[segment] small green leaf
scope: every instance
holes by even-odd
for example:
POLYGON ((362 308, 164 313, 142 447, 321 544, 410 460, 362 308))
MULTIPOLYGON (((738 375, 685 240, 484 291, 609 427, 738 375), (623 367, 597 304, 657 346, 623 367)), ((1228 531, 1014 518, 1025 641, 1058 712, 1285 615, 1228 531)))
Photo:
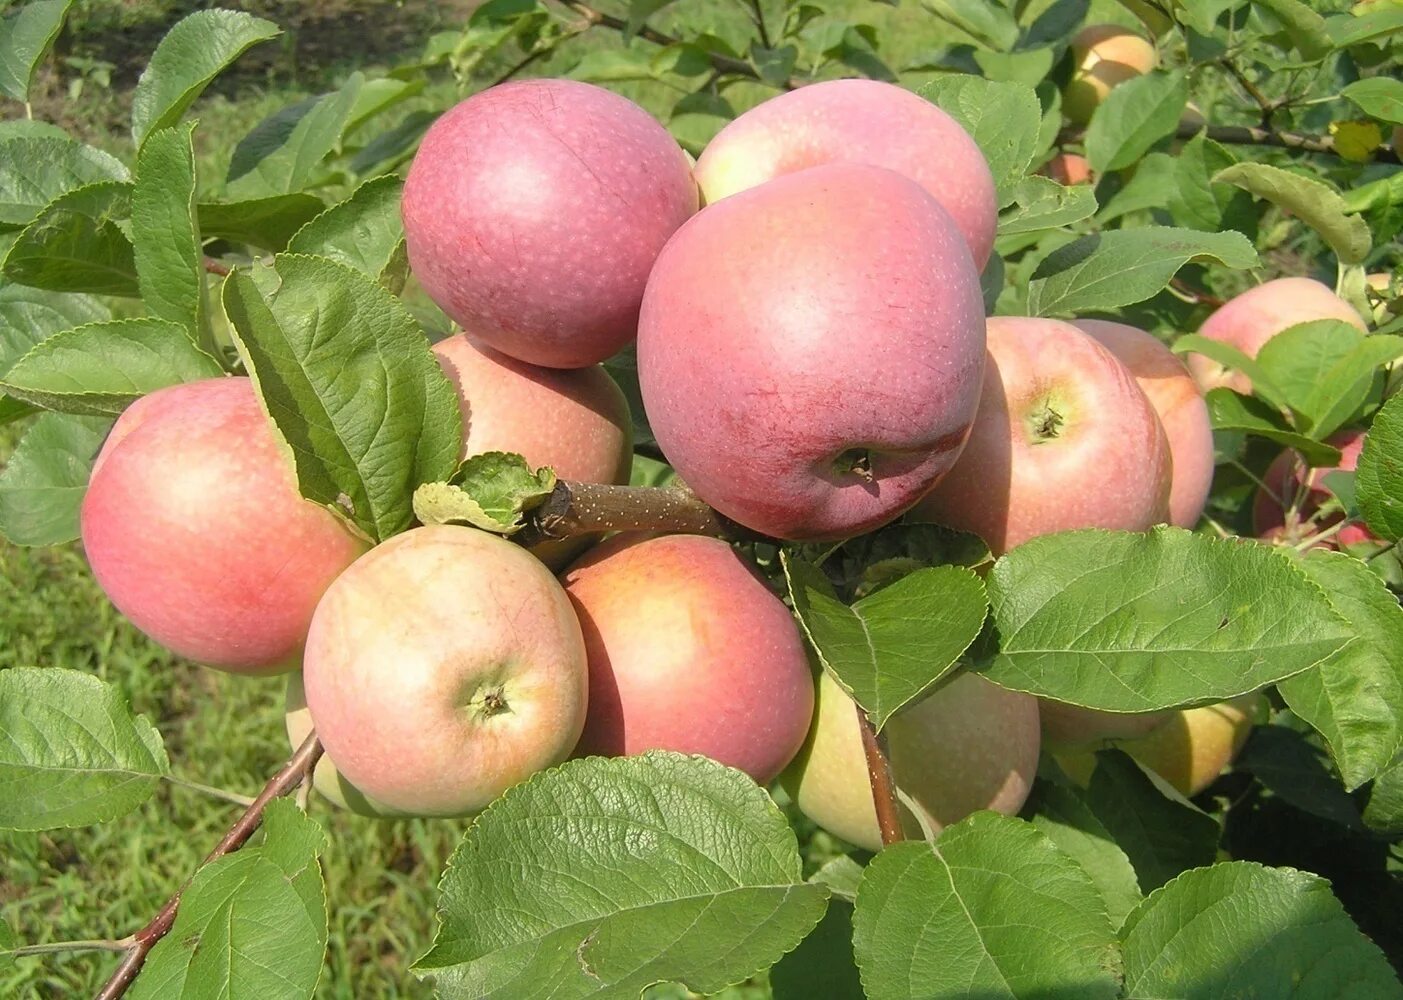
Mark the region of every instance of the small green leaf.
POLYGON ((1326 467, 1337 465, 1340 460, 1340 450, 1293 430, 1287 425, 1278 411, 1255 398, 1244 396, 1226 388, 1211 389, 1205 397, 1213 427, 1217 430, 1243 433, 1271 440, 1298 451, 1314 466, 1326 467))
POLYGON ((364 77, 358 71, 337 91, 304 100, 284 108, 257 125, 234 149, 227 177, 227 195, 234 200, 255 199, 296 192, 310 185, 325 158, 337 145, 356 102, 364 77))
POLYGON ((946 74, 921 89, 920 94, 952 116, 975 140, 988 162, 997 187, 999 207, 1006 206, 1014 200, 1017 188, 1027 175, 1038 146, 1038 134, 1042 116, 1039 101, 1031 88, 1021 84, 994 81, 967 74, 946 74))
POLYGON ((60 31, 72 0, 29 0, 6 14, 0 22, 0 93, 16 101, 27 101, 36 70, 48 53, 60 31))
POLYGON ((1200 133, 1183 145, 1173 157, 1174 169, 1167 205, 1175 222, 1193 229, 1211 232, 1233 229, 1251 235, 1257 230, 1254 204, 1250 195, 1227 184, 1215 183, 1212 178, 1238 161, 1236 157, 1223 146, 1200 133))
POLYGON ((1251 379, 1254 394, 1262 400, 1280 409, 1288 409, 1287 394, 1275 384, 1271 374, 1253 358, 1249 357, 1239 349, 1223 341, 1196 334, 1185 334, 1176 339, 1170 348, 1176 353, 1198 353, 1227 368, 1240 372, 1251 379))
POLYGON ((1361 826, 1359 810, 1336 776, 1330 769, 1324 752, 1310 743, 1302 733, 1282 725, 1264 725, 1256 728, 1234 765, 1238 769, 1251 773, 1270 792, 1296 808, 1352 829, 1357 829, 1361 826))
POLYGON ((996 51, 1009 51, 1018 40, 1019 29, 1012 12, 1004 5, 987 3, 982 0, 924 0, 923 6, 931 13, 943 20, 983 46, 996 51))
POLYGON ((276 25, 246 13, 224 10, 201 10, 189 15, 179 22, 161 39, 132 94, 132 130, 134 139, 139 147, 150 133, 175 124, 211 81, 254 44, 276 37, 281 32, 276 25))
POLYGON ((648 19, 668 6, 676 0, 630 0, 628 7, 628 14, 627 21, 624 31, 624 38, 626 42, 637 34, 648 19))
POLYGON ((134 809, 149 797, 163 775, 169 774, 169 763, 159 735, 146 717, 132 714, 119 690, 95 677, 78 671, 59 668, 16 668, 0 671, 0 829, 41 830, 82 826, 109 821, 134 809))
POLYGON ((193 124, 152 131, 138 154, 137 179, 132 192, 132 235, 136 267, 142 298, 151 315, 181 325, 192 343, 201 343, 209 321, 202 242, 196 214, 196 178, 193 144, 193 124))
POLYGON ((296 232, 327 209, 325 203, 315 195, 300 192, 235 202, 202 203, 197 206, 198 227, 206 238, 221 238, 277 252, 283 250, 296 232))
POLYGON ((391 77, 382 77, 366 81, 361 88, 344 128, 343 135, 349 135, 372 118, 422 92, 427 82, 423 78, 408 80, 391 77))
POLYGON ((934 843, 904 842, 886 848, 869 863, 860 886, 854 918, 854 949, 868 996, 891 1000, 954 996, 993 998, 1037 997, 1041 1000, 1110 1000, 1118 995, 1114 931, 1095 885, 1081 867, 1030 823, 989 812, 978 812, 943 831, 934 843))
POLYGON ((794 609, 821 662, 843 688, 870 716, 879 731, 894 713, 917 698, 951 670, 978 635, 987 613, 987 600, 981 580, 969 570, 954 565, 918 569, 849 606, 838 600, 823 574, 811 564, 785 553, 782 557, 794 609))
POLYGON ((742 774, 700 757, 652 752, 636 757, 573 760, 511 789, 477 818, 448 864, 440 887, 440 925, 433 947, 415 969, 434 978, 440 996, 513 999, 635 996, 654 982, 680 981, 696 992, 712 993, 766 969, 800 942, 822 918, 828 892, 823 886, 803 881, 795 836, 767 794, 742 774))
POLYGON ((1149 896, 1129 917, 1121 930, 1126 997, 1176 997, 1182 1000, 1221 1000, 1226 997, 1270 997, 1274 1000, 1338 1000, 1343 983, 1352 999, 1399 997, 1399 984, 1383 954, 1355 926, 1322 878, 1308 873, 1235 861, 1189 871, 1149 896))
POLYGON ((1323 59, 1333 48, 1324 18, 1300 0, 1252 0, 1255 4, 1268 10, 1279 20, 1302 58, 1308 62, 1317 62, 1323 59))
POLYGON ((1371 11, 1355 16, 1339 16, 1328 19, 1326 25, 1330 41, 1336 49, 1346 48, 1368 41, 1393 35, 1403 30, 1403 7, 1386 4, 1376 4, 1371 11))
POLYGON ((827 886, 834 898, 854 902, 858 888, 865 866, 857 861, 850 855, 841 855, 825 863, 807 880, 827 886))
POLYGON ((1042 536, 1017 547, 998 560, 987 581, 999 648, 980 669, 987 678, 1004 686, 1086 707, 1115 712, 1142 712, 1214 702, 1250 692, 1295 674, 1335 653, 1351 637, 1348 627, 1320 590, 1289 557, 1257 542, 1219 539, 1161 526, 1146 533, 1081 530, 1042 536))
POLYGON ((1097 204, 1091 185, 1064 186, 1048 178, 1031 175, 1018 184, 1014 192, 1014 208, 999 215, 998 232, 999 236, 1061 228, 1095 215, 1097 204))
POLYGON ((1232 184, 1288 210, 1318 233, 1332 248, 1342 263, 1357 264, 1364 260, 1373 244, 1368 226, 1363 219, 1347 214, 1346 203, 1333 188, 1321 181, 1263 163, 1236 163, 1213 177, 1215 182, 1232 184))
POLYGON ((104 181, 129 182, 130 174, 122 163, 107 153, 64 136, 34 135, 17 135, 0 140, 0 232, 23 228, 33 221, 55 199, 73 189, 104 181))
POLYGON ((1024 811, 1039 830, 1079 864, 1095 884, 1113 926, 1118 926, 1142 898, 1135 871, 1127 855, 1088 804, 1084 794, 1072 787, 1039 780, 1024 811))
POLYGON ((1214 260, 1227 267, 1240 269, 1258 266, 1258 257, 1250 242, 1238 232, 1206 233, 1174 228, 1149 226, 1118 230, 1085 236, 1053 252, 1039 264, 1030 281, 1028 304, 1032 315, 1080 314, 1091 311, 1108 310, 1146 300, 1161 291, 1182 266, 1192 261, 1214 260))
POLYGON ((1378 76, 1357 81, 1343 88, 1341 95, 1356 105, 1368 116, 1393 124, 1403 124, 1403 81, 1387 76, 1378 76))
POLYGON ((402 288, 408 268, 403 227, 399 206, 403 182, 398 176, 386 176, 366 182, 346 200, 326 210, 298 230, 287 246, 289 252, 320 255, 361 271, 396 294, 402 288))
POLYGON ((37 417, 0 473, 0 534, 14 545, 47 546, 71 541, 79 537, 79 510, 95 459, 112 421, 106 419, 49 413, 37 417))
POLYGON ((1360 509, 1369 528, 1381 538, 1392 541, 1403 539, 1403 393, 1392 397, 1376 415, 1364 443, 1356 471, 1355 487, 1360 509))
POLYGON ((414 508, 417 519, 424 524, 464 524, 505 535, 514 534, 523 527, 522 516, 524 512, 538 506, 550 496, 556 484, 556 476, 550 468, 543 468, 533 472, 521 454, 487 452, 471 456, 462 463, 449 482, 425 483, 414 492, 414 508))
POLYGON ((130 216, 131 185, 119 182, 100 182, 73 189, 49 204, 20 234, 4 258, 3 273, 10 280, 37 288, 133 297, 140 296, 133 247, 118 222, 130 216))
POLYGON ((1099 210, 1097 217, 1103 228, 1111 221, 1132 213, 1145 212, 1167 206, 1178 183, 1177 174, 1177 160, 1166 153, 1156 152, 1147 155, 1140 163, 1132 176, 1099 210))
POLYGON ((1183 72, 1161 72, 1157 71, 1128 80, 1112 89, 1105 99, 1095 110, 1086 134, 1086 151, 1092 170, 1098 174, 1127 167, 1140 159, 1160 140, 1174 134, 1188 100, 1187 78, 1183 72))
POLYGON ((1371 389, 1383 376, 1382 367, 1403 356, 1403 337, 1384 335, 1366 336, 1352 325, 1339 320, 1318 320, 1290 327, 1270 339, 1258 352, 1257 363, 1270 377, 1273 385, 1279 387, 1288 406, 1301 417, 1301 427, 1319 440, 1351 422, 1370 397, 1371 389))

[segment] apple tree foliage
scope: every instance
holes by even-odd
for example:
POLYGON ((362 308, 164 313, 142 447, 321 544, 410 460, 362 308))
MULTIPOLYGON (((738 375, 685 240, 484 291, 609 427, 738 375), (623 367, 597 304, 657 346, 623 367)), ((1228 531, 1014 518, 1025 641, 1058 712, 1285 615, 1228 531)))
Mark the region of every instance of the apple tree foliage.
MULTIPOLYGON (((510 535, 555 482, 511 456, 488 455, 459 467, 457 403, 427 348, 444 321, 401 297, 407 275, 398 175, 437 112, 419 99, 429 81, 455 80, 464 94, 505 76, 547 68, 642 99, 694 153, 729 119, 779 89, 851 74, 908 84, 959 119, 984 149, 998 186, 1000 235, 983 283, 991 313, 1120 317, 1251 376, 1252 396, 1217 388, 1209 396, 1220 466, 1201 530, 1075 531, 1038 538, 993 561, 974 539, 904 523, 835 546, 748 546, 788 598, 819 663, 881 726, 956 671, 1089 708, 1128 713, 1201 705, 1265 688, 1274 708, 1231 773, 1188 802, 1116 750, 1102 753, 1085 789, 1048 764, 1020 817, 978 813, 930 838, 832 858, 813 871, 781 806, 740 772, 668 753, 568 762, 509 791, 476 820, 441 876, 439 933, 411 968, 447 997, 632 997, 660 982, 707 994, 751 978, 782 999, 806 997, 1398 997, 1403 893, 1403 581, 1403 299, 1400 294, 1403 171, 1385 139, 1403 120, 1403 6, 1383 0, 1346 9, 1294 0, 1140 0, 1130 3, 923 0, 931 48, 895 65, 883 29, 826 0, 755 0, 743 18, 713 16, 712 4, 638 0, 600 11, 576 1, 491 0, 404 65, 279 110, 228 146, 223 176, 202 175, 194 153, 200 93, 248 49, 278 36, 276 25, 245 13, 207 9, 179 21, 153 52, 132 98, 130 155, 116 157, 39 120, 0 123, 0 419, 28 425, 0 480, 0 532, 15 545, 70 542, 89 469, 111 420, 152 389, 234 370, 251 375, 295 465, 300 490, 378 542, 422 519, 456 520, 510 535), (1328 553, 1246 539, 1255 481, 1283 445, 1327 466, 1340 454, 1326 439, 1345 425, 1371 428, 1356 473, 1332 473, 1328 516, 1366 525, 1376 540, 1328 553), (1192 333, 1213 303, 1270 276, 1328 270, 1372 330, 1319 321, 1288 329, 1254 360, 1192 333), (1069 40, 1092 12, 1156 24, 1162 66, 1112 91, 1083 131, 1065 127, 1058 105, 1069 40), (1035 172, 1057 147, 1082 147, 1099 182, 1066 187, 1035 172), (1392 284, 1368 290, 1365 271, 1391 268, 1392 284)), ((326 949, 328 900, 317 859, 325 838, 316 821, 283 799, 269 804, 255 840, 193 874, 174 923, 129 991, 141 997, 311 996, 326 949)), ((0 828, 35 831, 105 822, 138 806, 171 767, 157 730, 99 679, 56 666, 0 672, 0 828)), ((22 102, 71 9, 71 0, 33 0, 0 21, 0 93, 22 102)), ((25 945, 0 923, 0 963, 25 945)), ((627 389, 631 359, 609 363, 627 389)), ((640 446, 652 440, 636 406, 640 446)))

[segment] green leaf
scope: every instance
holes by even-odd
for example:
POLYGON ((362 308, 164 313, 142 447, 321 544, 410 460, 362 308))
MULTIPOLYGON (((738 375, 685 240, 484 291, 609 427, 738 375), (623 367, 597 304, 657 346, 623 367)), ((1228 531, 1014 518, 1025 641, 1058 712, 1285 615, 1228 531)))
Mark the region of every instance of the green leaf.
POLYGON ((1302 733, 1282 725, 1266 725, 1255 728, 1243 751, 1234 763, 1234 768, 1250 772, 1270 792, 1296 808, 1352 829, 1360 828, 1360 813, 1353 800, 1329 768, 1324 752, 1307 741, 1302 733))
POLYGON ((1403 759, 1396 761, 1375 780, 1371 787, 1368 801, 1363 813, 1363 821, 1370 829, 1392 834, 1403 833, 1403 759))
POLYGON ((1116 193, 1101 207, 1097 217, 1103 228, 1111 221, 1132 213, 1142 212, 1165 207, 1168 203, 1178 182, 1176 176, 1177 160, 1166 153, 1156 152, 1147 155, 1140 163, 1134 173, 1116 193))
POLYGON ((1302 418, 1301 427, 1320 440, 1349 423, 1368 400, 1373 385, 1381 376, 1381 367, 1403 356, 1403 337, 1383 335, 1364 336, 1356 327, 1339 320, 1319 320, 1291 326, 1270 339, 1259 351, 1256 362, 1280 391, 1283 401, 1302 418))
POLYGON ((1259 400, 1239 394, 1229 389, 1221 387, 1209 391, 1205 398, 1213 427, 1217 430, 1243 433, 1271 440, 1300 452, 1311 465, 1325 467, 1337 465, 1340 459, 1339 449, 1292 430, 1286 425, 1279 412, 1259 400))
POLYGON ((1217 820, 1189 803, 1163 782, 1157 782, 1128 755, 1118 750, 1099 751, 1087 794, 1088 805, 1130 859, 1141 891, 1151 892, 1189 868, 1214 862, 1220 833, 1217 820))
POLYGON ((1375 416, 1361 453, 1356 471, 1355 487, 1360 510, 1369 528, 1381 538, 1393 541, 1403 539, 1403 393, 1392 397, 1375 416))
POLYGON ((855 901, 857 891, 865 866, 857 861, 850 855, 840 855, 823 864, 808 880, 828 886, 833 899, 841 899, 851 903, 855 901))
POLYGON ((1014 207, 1000 215, 998 223, 999 236, 1053 229, 1059 229, 1092 216, 1098 209, 1093 189, 1090 185, 1064 186, 1048 178, 1031 175, 1018 184, 1014 192, 1014 207))
POLYGON ((0 380, 0 391, 42 408, 69 413, 116 417, 138 397, 159 388, 224 374, 219 362, 196 347, 182 326, 153 317, 87 324, 49 337, 19 359, 0 380))
POLYGON ((361 177, 384 173, 396 169, 400 164, 409 159, 421 137, 438 117, 438 113, 421 109, 409 113, 399 124, 378 135, 353 155, 349 164, 351 171, 361 177))
POLYGON ((402 288, 408 268, 403 227, 399 206, 403 182, 398 176, 385 176, 367 182, 357 189, 349 199, 327 209, 299 230, 288 244, 289 252, 321 255, 361 271, 396 294, 402 288))
POLYGON ((997 51, 1009 51, 1018 40, 1019 29, 1012 12, 1004 5, 987 3, 982 0, 924 0, 922 6, 928 11, 956 28, 985 47, 997 51))
POLYGON ((1200 133, 1183 145, 1174 156, 1173 182, 1169 186, 1167 205, 1175 222, 1193 229, 1211 232, 1233 229, 1248 234, 1255 233, 1256 220, 1253 202, 1248 194, 1229 185, 1214 182, 1213 178, 1220 172, 1236 163, 1236 157, 1223 146, 1200 133))
POLYGON ((980 578, 965 568, 950 566, 921 568, 848 606, 839 601, 822 573, 811 564, 785 553, 782 558, 793 606, 803 628, 823 664, 843 688, 868 713, 878 731, 900 709, 916 699, 951 670, 978 635, 987 613, 987 600, 980 578))
POLYGON ((1039 101, 1031 88, 1021 84, 994 81, 967 74, 945 74, 921 89, 920 94, 949 114, 972 136, 987 160, 997 187, 999 207, 1006 206, 1014 200, 1017 188, 1027 175, 1038 148, 1038 134, 1042 116, 1039 101))
POLYGON ((1300 0, 1252 0, 1255 4, 1270 11, 1282 25, 1295 48, 1306 62, 1319 62, 1331 51, 1332 43, 1327 31, 1325 19, 1300 0))
POLYGON ((1004 686, 1086 707, 1115 712, 1141 712, 1215 702, 1249 692, 1296 674, 1336 652, 1350 638, 1347 624, 1331 607, 1322 592, 1289 557, 1257 542, 1220 539, 1163 526, 1142 534, 1091 529, 1041 536, 1019 546, 998 560, 987 581, 999 648, 981 670, 987 678, 1004 686))
POLYGON ((626 42, 638 33, 648 19, 668 6, 676 0, 630 0, 628 7, 628 14, 627 21, 624 31, 624 38, 626 42))
POLYGON ((436 361, 419 326, 399 301, 364 275, 332 260, 302 255, 280 255, 275 270, 259 264, 256 276, 238 269, 224 283, 223 300, 242 357, 279 432, 291 450, 303 495, 348 517, 371 539, 382 540, 411 526, 413 490, 423 482, 447 481, 457 464, 462 430, 456 394, 436 361))
POLYGON ((1176 997, 1182 1000, 1221 1000, 1226 997, 1270 997, 1276 1000, 1339 1000, 1342 987, 1355 1000, 1399 997, 1399 984, 1379 948, 1362 935, 1330 892, 1329 883, 1316 875, 1287 869, 1274 869, 1249 862, 1226 862, 1187 872, 1148 897, 1129 917, 1121 930, 1126 997, 1176 997))
POLYGON ((1056 250, 1039 264, 1029 285, 1029 308, 1032 315, 1076 314, 1113 309, 1149 299, 1163 289, 1182 266, 1192 261, 1214 260, 1227 267, 1239 269, 1258 266, 1259 261, 1251 242, 1237 232, 1207 233, 1175 228, 1148 226, 1091 234, 1056 250))
POLYGON ((23 228, 33 221, 43 209, 61 195, 76 188, 103 181, 130 181, 130 174, 122 163, 107 153, 64 136, 19 135, 0 139, 0 232, 23 228))
POLYGON ((15 668, 0 671, 0 829, 39 830, 83 826, 107 821, 128 813, 147 799, 170 767, 160 736, 145 717, 133 715, 118 689, 86 673, 60 668, 15 668))
POLYGON ((1341 95, 1359 107, 1365 114, 1382 121, 1394 124, 1403 124, 1403 81, 1387 76, 1379 76, 1357 81, 1343 88, 1341 95))
POLYGON ((150 314, 180 325, 192 343, 201 343, 208 325, 203 246, 196 214, 196 178, 193 144, 193 123, 179 127, 163 128, 150 133, 138 156, 137 179, 132 192, 132 235, 140 292, 150 314))
POLYGON ((6 372, 13 363, 35 345, 54 333, 77 326, 110 318, 110 312, 100 300, 89 295, 56 293, 14 284, 0 284, 0 374, 6 372))
POLYGON ((319 939, 319 948, 325 949, 328 917, 325 885, 317 860, 328 844, 326 832, 289 798, 271 801, 266 808, 261 829, 263 834, 258 850, 281 869, 291 882, 319 939))
POLYGON ((27 101, 36 70, 48 53, 60 31, 72 0, 30 0, 7 14, 0 22, 0 93, 16 101, 27 101))
POLYGON ((43 414, 34 421, 0 474, 0 534, 14 545, 47 546, 71 541, 79 537, 79 508, 86 489, 94 461, 112 421, 106 419, 60 414, 43 414))
POLYGON ((1335 190, 1324 182, 1263 163, 1243 162, 1226 169, 1213 176, 1215 182, 1232 184, 1288 210, 1318 233, 1332 247, 1342 264, 1357 264, 1364 260, 1373 244, 1367 223, 1359 217, 1348 215, 1345 201, 1335 190))
POLYGON ((824 1000, 865 1000, 853 951, 853 907, 849 901, 835 898, 830 903, 818 926, 792 951, 787 954, 770 970, 769 979, 773 1000, 813 1000, 820 997, 824 1000))
POLYGON ((390 77, 382 77, 366 81, 361 88, 344 128, 343 135, 349 135, 372 118, 422 92, 427 82, 424 78, 407 80, 390 77))
POLYGON ((13 951, 19 945, 13 931, 4 920, 0 920, 0 971, 13 965, 13 951))
POLYGON ((1275 384, 1271 374, 1253 358, 1249 357, 1239 349, 1225 342, 1196 334, 1185 334, 1176 339, 1170 348, 1177 354, 1194 353, 1201 354, 1225 367, 1241 372, 1251 378, 1253 393, 1262 400, 1279 409, 1288 409, 1287 394, 1275 384))
POLYGON ((1140 159, 1159 141, 1174 134, 1188 100, 1187 78, 1182 71, 1168 72, 1156 71, 1127 81, 1113 88, 1093 114, 1086 135, 1086 151, 1092 170, 1098 174, 1127 167, 1140 159))
POLYGON ((362 73, 353 74, 338 91, 304 100, 280 110, 259 124, 235 146, 228 173, 227 196, 237 200, 259 198, 296 192, 310 185, 324 159, 336 147, 355 104, 364 79, 362 73))
POLYGON ((1331 42, 1336 49, 1345 48, 1403 31, 1403 8, 1391 5, 1378 4, 1371 12, 1356 16, 1340 16, 1327 19, 1326 28, 1331 42))
POLYGON ((12 281, 53 291, 72 291, 133 297, 140 295, 133 248, 118 222, 130 216, 131 185, 119 182, 100 182, 73 189, 51 202, 21 233, 4 258, 3 274, 12 281))
POLYGON ((825 909, 827 889, 803 881, 795 836, 767 794, 741 773, 700 757, 652 752, 636 757, 573 760, 513 788, 478 817, 448 864, 440 888, 440 926, 433 947, 415 969, 434 977, 440 996, 517 1000, 636 996, 654 982, 680 981, 696 992, 710 993, 765 970, 816 926, 825 909))
POLYGON ((1093 1000, 1118 997, 1114 932, 1095 885, 1078 864, 1029 823, 989 812, 978 812, 943 831, 934 843, 904 842, 885 848, 868 866, 859 889, 854 919, 854 949, 868 996, 888 1000, 964 996, 987 998, 1037 997, 1041 1000, 1093 1000))
POLYGON ((1034 825, 1060 849, 1073 858, 1083 869, 1096 887, 1113 926, 1119 926, 1126 916, 1142 898, 1135 871, 1127 855, 1088 804, 1083 793, 1072 787, 1039 780, 1025 809, 1034 825))
POLYGON ((228 203, 200 203, 197 209, 198 225, 205 238, 221 238, 274 251, 282 251, 296 232, 325 210, 325 203, 314 195, 302 192, 228 203))
POLYGON ((132 133, 139 147, 150 133, 175 124, 209 83, 251 46, 281 34, 279 28, 270 22, 241 12, 222 10, 203 10, 190 14, 179 22, 162 38, 137 84, 132 97, 132 133))
POLYGON ((414 493, 414 509, 417 519, 424 524, 464 524, 505 535, 516 534, 524 525, 522 517, 524 512, 538 506, 550 496, 556 484, 556 476, 551 469, 545 467, 533 473, 522 455, 502 452, 487 452, 471 456, 463 462, 450 481, 423 484, 414 493))

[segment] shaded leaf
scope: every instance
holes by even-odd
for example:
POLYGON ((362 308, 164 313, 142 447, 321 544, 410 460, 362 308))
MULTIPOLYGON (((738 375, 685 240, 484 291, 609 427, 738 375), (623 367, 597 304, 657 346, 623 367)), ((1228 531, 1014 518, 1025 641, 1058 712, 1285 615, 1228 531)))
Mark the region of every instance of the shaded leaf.
POLYGON ((0 535, 15 545, 46 546, 72 541, 79 536, 79 508, 86 489, 94 461, 112 421, 106 419, 53 413, 40 415, 29 428, 0 474, 0 535))
POLYGON ((16 101, 27 101, 36 70, 48 53, 60 31, 72 0, 29 0, 6 14, 0 22, 0 93, 16 101))
POLYGON ((1332 248, 1341 262, 1348 264, 1361 263, 1373 245, 1368 226, 1362 218, 1346 214, 1346 203, 1333 188, 1321 181, 1266 164, 1253 162, 1239 163, 1220 172, 1213 178, 1215 182, 1232 184, 1288 210, 1318 233, 1332 248))

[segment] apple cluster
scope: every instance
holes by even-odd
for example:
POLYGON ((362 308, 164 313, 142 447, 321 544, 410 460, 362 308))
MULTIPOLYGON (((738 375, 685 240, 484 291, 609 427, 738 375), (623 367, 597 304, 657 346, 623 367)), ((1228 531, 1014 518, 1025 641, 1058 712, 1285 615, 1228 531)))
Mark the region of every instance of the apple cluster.
MULTIPOLYGON (((498 85, 453 107, 429 130, 405 180, 402 211, 413 276, 461 330, 432 348, 460 400, 465 455, 512 451, 570 481, 628 483, 632 458, 629 405, 600 362, 634 342, 646 416, 667 459, 697 496, 752 531, 787 541, 839 540, 908 516, 977 534, 996 556, 1040 534, 1085 527, 1131 530, 1198 523, 1214 471, 1213 439, 1201 388, 1241 378, 1200 364, 1191 372, 1153 335, 1115 322, 985 316, 979 278, 996 234, 995 184, 978 146, 949 114, 899 87, 860 79, 815 84, 767 101, 723 128, 694 164, 660 124, 632 102, 599 87, 556 79, 498 85)), ((237 674, 289 673, 286 729, 295 745, 315 726, 326 750, 314 782, 326 798, 368 815, 466 815, 482 809, 511 785, 572 755, 626 755, 656 748, 703 754, 784 788, 811 819, 859 846, 880 846, 855 704, 828 674, 815 675, 792 613, 738 548, 701 536, 619 534, 594 546, 580 538, 530 550, 469 526, 418 526, 371 547, 331 511, 303 500, 250 379, 230 376, 162 389, 139 400, 118 419, 95 465, 82 510, 82 540, 96 577, 115 605, 142 630, 180 655, 237 674)), ((1123 717, 1039 701, 964 672, 891 721, 886 730, 895 780, 905 792, 911 829, 939 828, 983 807, 1015 813, 1027 797, 1045 740, 1080 774, 1089 747, 1117 740, 1188 792, 1216 776, 1250 724, 1251 704, 1123 717)), ((1285 278, 1228 302, 1201 331, 1251 354, 1284 326, 1321 315, 1359 321, 1324 285, 1285 278)), ((1285 455, 1267 482, 1320 493, 1317 474, 1285 455)), ((1256 510, 1263 532, 1290 531, 1266 494, 1256 510)), ((1350 467, 1359 435, 1340 442, 1350 467)))

